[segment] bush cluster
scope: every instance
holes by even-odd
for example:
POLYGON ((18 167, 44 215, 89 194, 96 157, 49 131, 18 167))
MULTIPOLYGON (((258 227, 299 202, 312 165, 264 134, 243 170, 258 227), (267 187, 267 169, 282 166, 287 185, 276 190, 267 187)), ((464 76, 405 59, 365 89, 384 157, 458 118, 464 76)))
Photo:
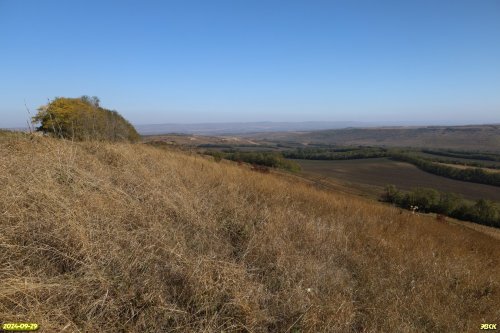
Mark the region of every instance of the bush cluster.
POLYGON ((381 197, 382 201, 393 203, 400 207, 408 209, 417 205, 419 211, 427 213, 432 212, 448 216, 462 220, 470 221, 500 228, 500 210, 497 204, 492 201, 483 199, 478 200, 474 203, 469 203, 460 196, 454 193, 442 192, 429 188, 416 188, 411 191, 405 193, 400 191, 393 185, 388 185, 381 197))
POLYGON ((58 97, 38 109, 38 113, 33 118, 33 122, 40 124, 37 130, 63 138, 78 140, 137 141, 141 138, 133 126, 116 111, 104 109, 99 104, 100 100, 96 97, 83 96, 79 98, 70 98, 58 97))

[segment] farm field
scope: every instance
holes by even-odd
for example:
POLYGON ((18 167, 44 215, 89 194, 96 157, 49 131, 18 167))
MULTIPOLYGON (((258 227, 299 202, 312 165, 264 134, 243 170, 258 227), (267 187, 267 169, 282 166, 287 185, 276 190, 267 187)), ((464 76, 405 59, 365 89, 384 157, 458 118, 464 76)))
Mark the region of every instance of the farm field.
POLYGON ((351 128, 298 132, 257 133, 250 135, 242 135, 247 139, 280 142, 286 141, 307 144, 329 144, 349 146, 358 146, 405 147, 461 150, 499 152, 500 144, 500 125, 473 125, 469 126, 439 126, 405 127, 351 128))
POLYGON ((207 145, 211 145, 223 147, 236 146, 248 146, 255 147, 259 146, 259 144, 251 140, 241 138, 232 136, 208 136, 198 135, 176 134, 167 134, 163 135, 147 135, 142 137, 142 141, 145 143, 156 142, 162 142, 167 143, 173 145, 194 146, 207 145))
POLYGON ((416 187, 425 187, 434 188, 440 191, 457 193, 462 195, 465 199, 474 200, 483 198, 496 201, 500 201, 500 188, 493 186, 466 182, 450 179, 427 173, 410 164, 398 161, 394 161, 384 158, 375 158, 371 159, 343 160, 342 161, 334 160, 323 161, 317 160, 295 160, 301 167, 304 174, 309 176, 318 175, 329 177, 338 182, 368 191, 372 195, 379 195, 386 185, 392 184, 403 190, 410 190, 416 187))
MULTIPOLYGON (((464 169, 477 168, 479 167, 477 167, 465 165, 448 163, 436 163, 438 164, 450 167, 460 169, 464 169)), ((499 173, 500 171, 500 169, 486 168, 483 167, 479 168, 486 172, 493 173, 499 173)))

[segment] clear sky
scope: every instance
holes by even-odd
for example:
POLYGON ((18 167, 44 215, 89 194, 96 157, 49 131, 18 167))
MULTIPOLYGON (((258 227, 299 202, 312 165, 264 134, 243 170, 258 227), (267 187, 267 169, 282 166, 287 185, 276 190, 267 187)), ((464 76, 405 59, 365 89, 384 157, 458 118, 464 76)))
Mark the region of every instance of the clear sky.
POLYGON ((252 121, 405 121, 483 123, 500 121, 500 0, 367 1, 259 0, 100 1, 0 0, 0 127, 24 126, 28 117, 24 103, 33 110, 56 96, 75 97, 86 94, 100 97, 103 106, 117 110, 135 124, 252 121))

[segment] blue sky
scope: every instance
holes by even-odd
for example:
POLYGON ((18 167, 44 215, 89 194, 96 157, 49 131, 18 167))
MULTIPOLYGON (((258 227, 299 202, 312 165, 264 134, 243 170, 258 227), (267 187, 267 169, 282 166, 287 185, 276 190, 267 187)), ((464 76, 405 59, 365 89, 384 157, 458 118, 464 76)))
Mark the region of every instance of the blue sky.
POLYGON ((253 121, 414 121, 430 123, 473 123, 500 122, 500 0, 440 1, 271 1, 244 0, 221 1, 100 1, 0 0, 0 127, 24 126, 28 117, 24 103, 34 112, 36 108, 56 96, 97 95, 105 107, 117 110, 135 124, 253 121))

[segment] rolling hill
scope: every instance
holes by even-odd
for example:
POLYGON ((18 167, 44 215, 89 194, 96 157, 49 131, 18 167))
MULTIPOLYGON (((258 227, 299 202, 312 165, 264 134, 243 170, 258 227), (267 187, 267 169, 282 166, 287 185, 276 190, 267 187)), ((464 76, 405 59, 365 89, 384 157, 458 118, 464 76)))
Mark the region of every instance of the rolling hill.
POLYGON ((94 142, 75 142, 19 134, 0 136, 0 298, 0 317, 4 321, 28 321, 38 323, 44 332, 453 332, 476 331, 481 323, 490 323, 500 318, 499 294, 500 288, 499 241, 490 236, 447 221, 437 221, 435 217, 408 213, 393 207, 346 194, 324 191, 286 175, 257 173, 246 166, 224 161, 217 163, 208 157, 138 144, 94 142))
POLYGON ((388 127, 366 128, 353 128, 300 132, 287 132, 261 133, 247 136, 250 138, 270 141, 289 142, 294 142, 306 144, 362 145, 397 147, 422 147, 429 148, 491 151, 500 152, 500 125, 471 125, 469 126, 439 126, 417 127, 388 127))

